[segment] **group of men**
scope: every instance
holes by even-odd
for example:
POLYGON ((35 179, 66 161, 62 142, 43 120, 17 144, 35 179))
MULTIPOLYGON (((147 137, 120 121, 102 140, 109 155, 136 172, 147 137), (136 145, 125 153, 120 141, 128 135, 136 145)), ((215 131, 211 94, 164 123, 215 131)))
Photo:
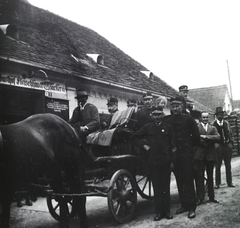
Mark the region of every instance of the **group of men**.
MULTIPOLYGON (((186 110, 191 106, 187 98, 188 86, 181 86, 179 89, 179 95, 170 99, 170 103, 171 115, 166 116, 163 111, 164 104, 167 105, 165 100, 162 105, 162 99, 159 99, 159 105, 153 107, 153 97, 151 93, 145 93, 143 97, 143 106, 136 112, 134 117, 137 121, 134 127, 134 132, 131 139, 137 139, 143 142, 138 145, 148 152, 148 158, 147 162, 153 185, 154 195, 155 214, 154 221, 158 221, 163 218, 172 219, 173 217, 170 213, 170 187, 171 171, 175 176, 181 205, 176 214, 188 212, 188 218, 195 218, 195 213, 196 207, 204 202, 204 175, 206 169, 207 177, 209 202, 218 203, 214 194, 214 184, 213 175, 214 165, 216 165, 216 189, 220 188, 221 180, 220 170, 223 159, 225 164, 226 170, 227 183, 229 187, 233 187, 231 171, 232 144, 231 131, 228 123, 224 118, 224 110, 220 107, 216 107, 216 119, 212 125, 208 122, 209 113, 202 111, 199 125, 190 115, 190 111, 186 110), (194 186, 194 178, 196 183, 194 186)), ((78 101, 79 106, 74 110, 73 115, 69 122, 80 131, 81 136, 86 137, 88 134, 97 130, 101 127, 99 116, 97 109, 94 105, 87 103, 88 96, 85 90, 78 90, 76 98, 78 101)), ((109 112, 112 114, 118 110, 116 98, 110 98, 107 103, 109 112)), ((133 101, 129 101, 127 105, 131 107, 137 104, 133 101)))

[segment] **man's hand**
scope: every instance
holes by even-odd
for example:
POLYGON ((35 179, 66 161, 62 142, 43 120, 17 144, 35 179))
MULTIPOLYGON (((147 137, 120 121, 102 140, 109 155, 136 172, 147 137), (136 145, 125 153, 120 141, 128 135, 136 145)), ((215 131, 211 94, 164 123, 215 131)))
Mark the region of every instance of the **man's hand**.
POLYGON ((150 149, 150 146, 149 146, 145 144, 144 146, 143 144, 143 148, 147 151, 151 150, 150 149))
POLYGON ((88 129, 88 127, 86 126, 80 126, 80 131, 82 132, 86 132, 88 129))

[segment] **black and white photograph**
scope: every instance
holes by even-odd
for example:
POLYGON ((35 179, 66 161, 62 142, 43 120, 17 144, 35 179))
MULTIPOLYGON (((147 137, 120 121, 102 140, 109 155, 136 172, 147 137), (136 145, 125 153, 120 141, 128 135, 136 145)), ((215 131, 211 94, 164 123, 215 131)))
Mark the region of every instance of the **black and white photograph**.
POLYGON ((240 228, 240 78, 240 3, 236 0, 120 0, 0 0, 0 228, 127 228, 132 227, 151 228, 240 228))

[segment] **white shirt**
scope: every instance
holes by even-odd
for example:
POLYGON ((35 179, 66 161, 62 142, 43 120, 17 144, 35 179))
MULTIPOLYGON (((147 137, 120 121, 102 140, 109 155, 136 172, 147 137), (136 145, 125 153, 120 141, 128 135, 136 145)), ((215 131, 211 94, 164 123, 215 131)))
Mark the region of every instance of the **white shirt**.
POLYGON ((206 124, 205 124, 201 122, 202 125, 206 132, 207 132, 208 127, 208 123, 206 124))

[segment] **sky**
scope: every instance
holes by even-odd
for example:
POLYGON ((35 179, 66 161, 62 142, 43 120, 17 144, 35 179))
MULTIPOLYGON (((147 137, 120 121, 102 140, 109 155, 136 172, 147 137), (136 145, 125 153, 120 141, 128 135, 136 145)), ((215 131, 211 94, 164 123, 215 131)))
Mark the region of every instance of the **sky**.
POLYGON ((236 0, 120 0, 28 0, 33 5, 45 9, 93 30, 115 45, 128 55, 159 77, 171 86, 176 89, 181 85, 188 85, 189 90, 190 89, 222 85, 227 84, 229 89, 230 97, 232 93, 234 101, 240 98, 240 1, 236 0))

